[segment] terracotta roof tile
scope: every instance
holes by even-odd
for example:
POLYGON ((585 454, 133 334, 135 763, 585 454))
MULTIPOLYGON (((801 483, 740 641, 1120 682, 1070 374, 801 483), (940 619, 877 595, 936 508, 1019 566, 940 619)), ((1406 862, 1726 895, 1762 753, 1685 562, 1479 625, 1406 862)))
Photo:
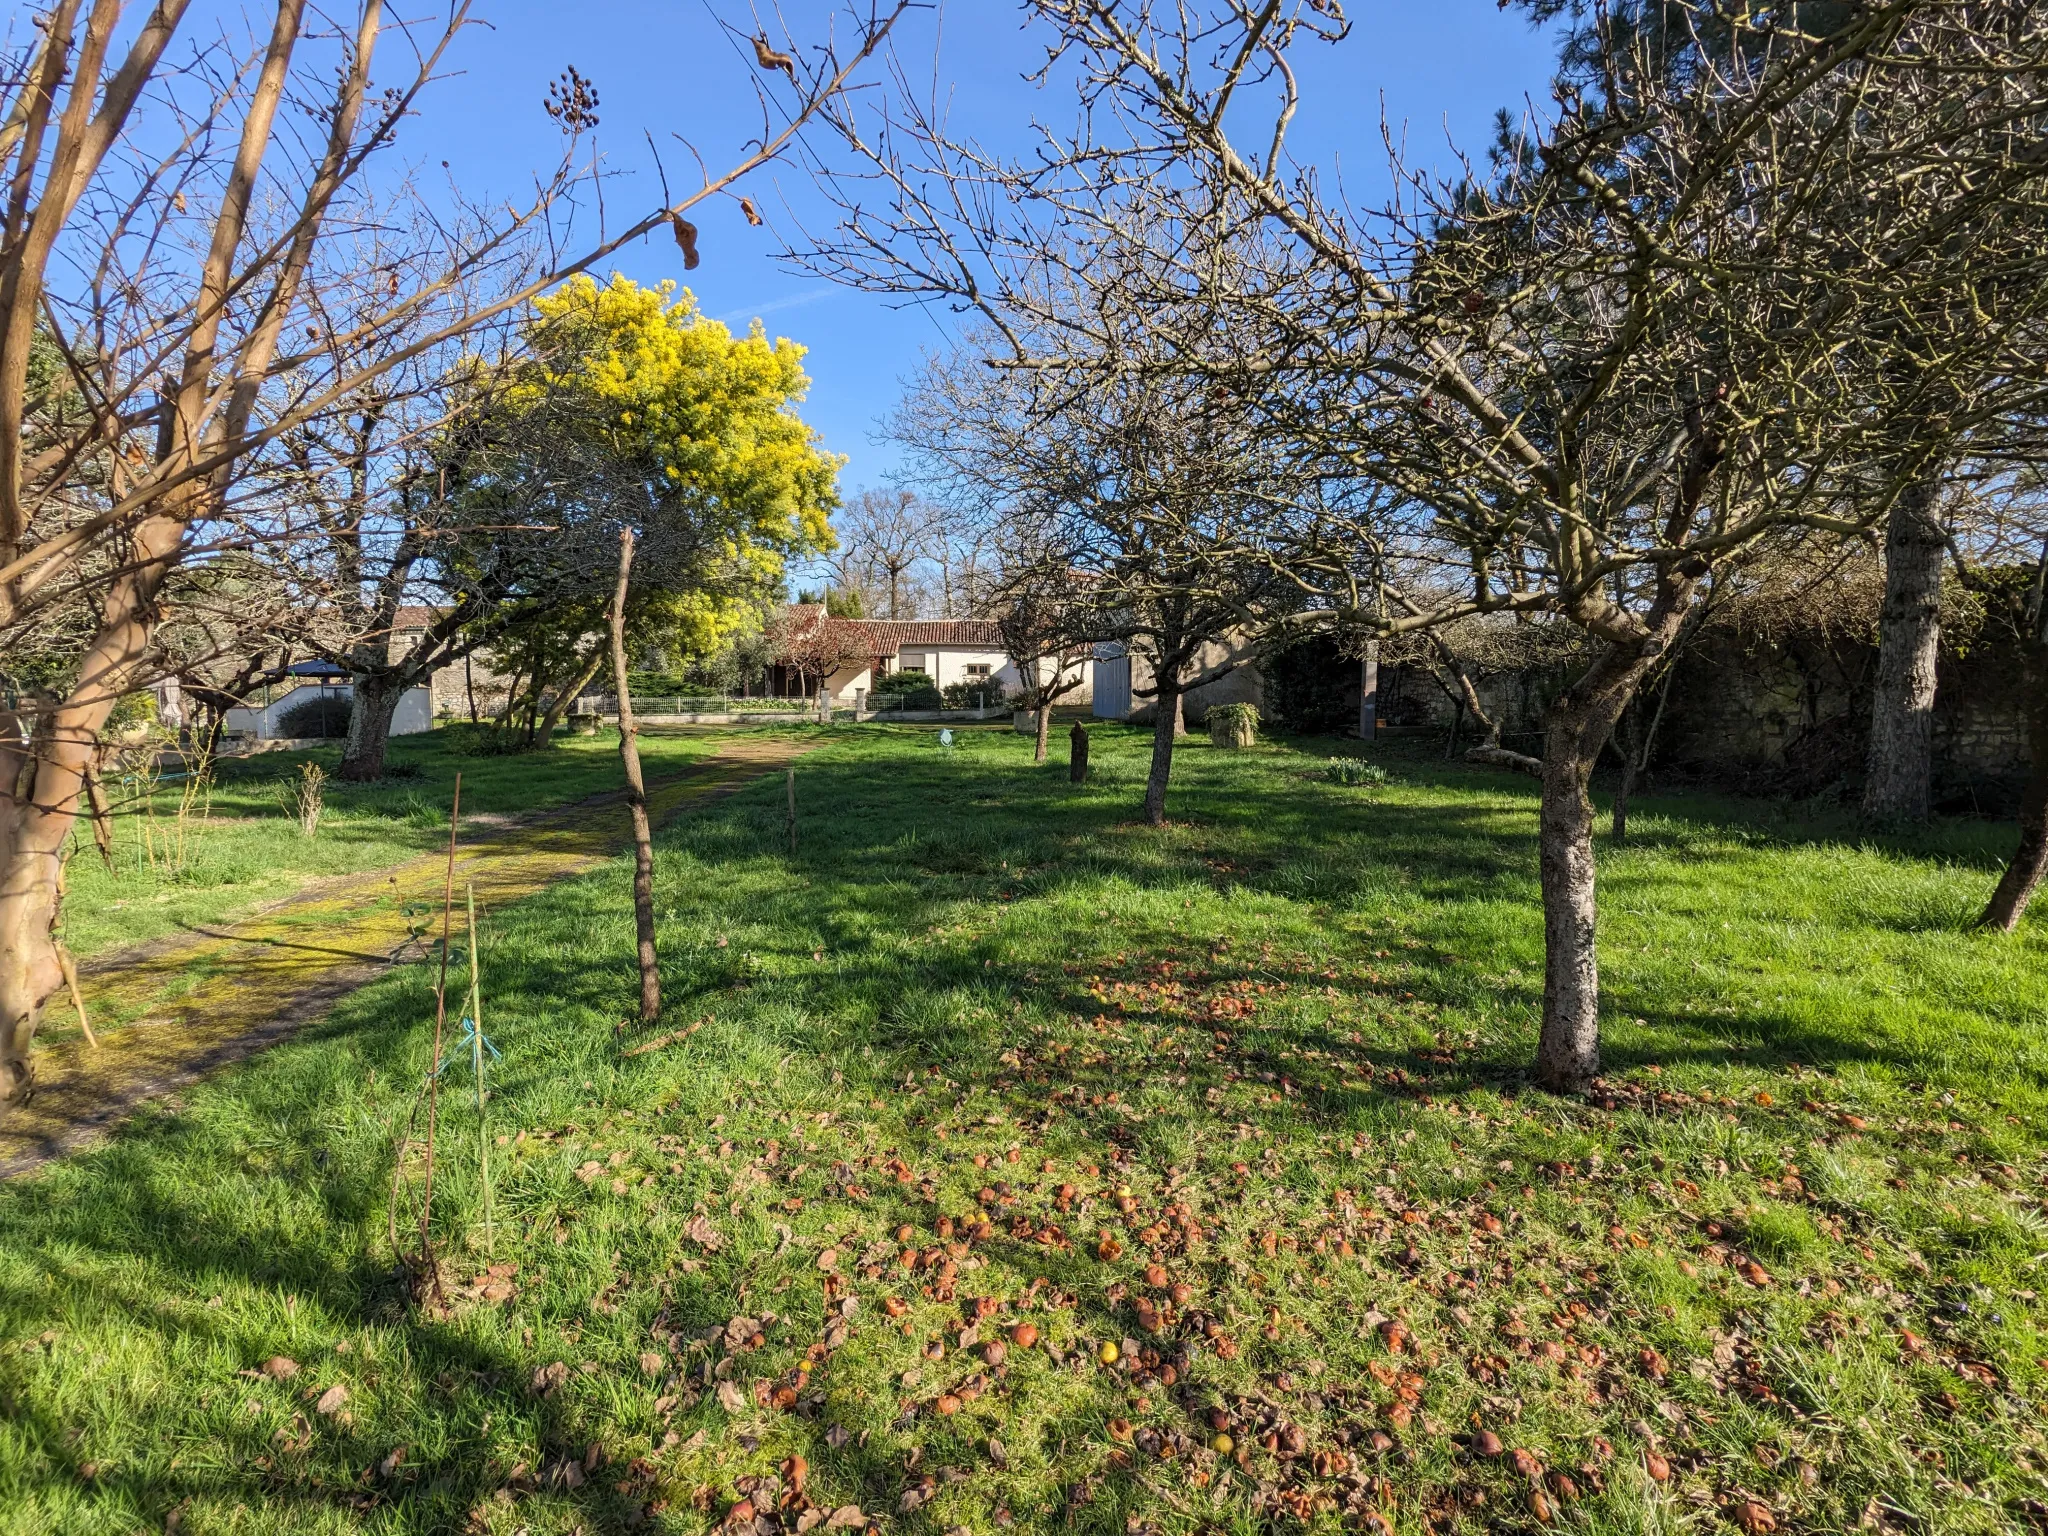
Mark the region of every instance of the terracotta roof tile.
MULTIPOLYGON (((933 645, 1000 651, 1002 647, 1000 627, 995 621, 954 619, 897 621, 835 618, 827 620, 848 644, 869 650, 870 655, 890 654, 904 646, 933 645)), ((814 623, 823 615, 819 605, 791 605, 791 616, 814 623)))

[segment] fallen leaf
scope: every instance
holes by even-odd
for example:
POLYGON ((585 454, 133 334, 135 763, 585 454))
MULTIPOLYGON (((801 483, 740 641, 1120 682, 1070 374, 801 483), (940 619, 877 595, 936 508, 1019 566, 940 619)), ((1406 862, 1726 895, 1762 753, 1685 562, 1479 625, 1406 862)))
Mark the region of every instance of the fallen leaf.
POLYGON ((816 1261, 816 1268, 821 1271, 828 1272, 833 1271, 837 1266, 839 1254, 837 1249, 828 1247, 819 1254, 816 1261))
POLYGON ((1748 1536, 1763 1536, 1777 1529, 1777 1521, 1773 1513, 1765 1506, 1755 1500, 1745 1500, 1737 1504, 1733 1511, 1734 1520, 1748 1536))
POLYGON ((323 1415, 330 1416, 338 1412, 347 1401, 349 1395, 345 1386, 336 1384, 323 1393, 315 1404, 316 1411, 323 1415))
POLYGON ((263 1375, 274 1380, 287 1380, 295 1376, 300 1370, 298 1363, 288 1357, 274 1356, 264 1362, 261 1369, 263 1375))
POLYGON ((538 1396, 549 1396, 567 1382, 570 1372, 565 1362, 557 1361, 535 1370, 531 1382, 531 1391, 538 1396))

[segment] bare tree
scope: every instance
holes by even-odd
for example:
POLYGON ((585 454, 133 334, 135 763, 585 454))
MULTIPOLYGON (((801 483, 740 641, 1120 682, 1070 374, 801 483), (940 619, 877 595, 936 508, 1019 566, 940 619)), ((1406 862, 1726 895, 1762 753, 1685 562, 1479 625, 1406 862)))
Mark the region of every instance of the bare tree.
POLYGON ((637 747, 637 727, 632 706, 624 635, 634 546, 634 532, 629 528, 622 530, 615 591, 609 612, 609 643, 616 690, 622 767, 626 781, 630 821, 635 849, 633 891, 640 990, 639 1019, 643 1024, 657 1020, 662 1009, 653 907, 653 869, 651 835, 645 783, 637 747))
POLYGON ((1003 645, 1024 684, 1019 702, 1035 715, 1034 762, 1044 763, 1048 757, 1050 716, 1057 701, 1077 691, 1088 680, 1087 663, 1094 649, 1085 605, 1074 601, 1078 575, 1035 551, 1017 550, 1008 564, 1010 576, 1002 583, 997 620, 1003 645))
POLYGON ((849 498, 836 519, 841 548, 837 563, 837 584, 844 590, 861 591, 875 597, 886 594, 888 619, 897 620, 917 616, 913 573, 927 560, 935 520, 933 512, 913 491, 869 488, 849 498))
POLYGON ((819 169, 840 191, 844 232, 803 254, 838 280, 972 305, 988 322, 984 354, 997 368, 1044 379, 1169 377, 1193 420, 1219 396, 1329 474, 1377 481, 1346 550, 1327 509, 1257 524, 1245 546, 1332 628, 1397 634, 1487 613, 1550 614, 1585 631, 1592 654, 1546 718, 1539 834, 1547 961, 1539 1077, 1555 1089, 1581 1088, 1598 1072, 1599 1009, 1590 774, 1623 712, 1683 632, 1713 573, 1788 526, 1859 537, 1923 474, 1910 425, 1939 404, 1945 437, 1998 417, 2033 380, 2021 342, 2041 316, 2041 245, 2010 237, 2035 218, 2048 169, 2037 152, 2048 19, 2035 9, 1943 0, 1885 0, 1782 27, 1775 9, 1616 3, 1591 9, 1563 62, 1552 112, 1505 136, 1491 171, 1404 179, 1400 198, 1376 212, 1331 201, 1329 180, 1289 159, 1288 135, 1301 103, 1291 50, 1346 35, 1335 0, 1222 0, 1167 8, 1130 0, 1036 0, 1052 79, 1072 84, 1087 108, 1069 137, 1046 133, 1019 164, 950 140, 937 113, 907 94, 862 119, 850 104, 836 114, 849 159, 819 169))
POLYGON ((1133 690, 1155 701, 1154 747, 1144 802, 1146 820, 1163 823, 1175 741, 1183 733, 1182 696, 1242 659, 1290 613, 1296 591, 1255 555, 1261 525, 1292 519, 1320 487, 1230 402, 1165 376, 1051 380, 1030 370, 988 370, 965 355, 929 366, 895 426, 925 473, 961 503, 1003 507, 1009 562, 1005 589, 1020 596, 1035 628, 1049 626, 1029 647, 1039 656, 1093 641, 1122 641, 1148 665, 1152 679, 1133 690))
MULTIPOLYGON (((359 0, 352 27, 337 37, 310 26, 306 0, 274 0, 248 58, 170 67, 166 55, 188 14, 188 0, 161 0, 135 24, 121 0, 54 0, 25 55, 10 62, 0 137, 11 192, 0 220, 0 648, 53 607, 91 615, 58 680, 0 712, 0 1107, 29 1089, 29 1047, 45 1000, 62 984, 62 958, 53 935, 61 903, 62 855, 103 725, 119 699, 148 680, 163 602, 177 571, 238 531, 246 466, 305 425, 346 411, 371 384, 652 232, 671 231, 693 266, 698 232, 685 215, 779 155, 879 45, 903 5, 882 3, 854 20, 850 42, 763 72, 763 127, 755 144, 723 171, 575 250, 559 242, 527 281, 488 284, 482 302, 450 300, 504 261, 530 230, 567 241, 573 192, 589 171, 569 154, 526 208, 464 230, 437 229, 438 256, 391 270, 375 312, 342 323, 324 304, 331 285, 356 268, 353 229, 370 211, 368 164, 393 141, 471 18, 468 0, 421 33, 395 22, 414 53, 404 83, 373 96, 369 76, 387 22, 381 0, 359 0), (54 358, 76 391, 77 409, 53 410, 48 392, 30 388, 54 358), (279 122, 282 107, 311 101, 319 135, 307 143, 279 122), (454 312, 408 334, 412 319, 452 301, 454 312), (339 322, 350 330, 338 348, 324 340, 339 322)), ((577 97, 557 106, 582 118, 593 103, 577 97)))
POLYGON ((807 697, 813 686, 820 686, 843 664, 860 656, 865 644, 843 622, 829 615, 823 604, 783 606, 769 621, 764 632, 776 662, 795 674, 800 689, 807 697))

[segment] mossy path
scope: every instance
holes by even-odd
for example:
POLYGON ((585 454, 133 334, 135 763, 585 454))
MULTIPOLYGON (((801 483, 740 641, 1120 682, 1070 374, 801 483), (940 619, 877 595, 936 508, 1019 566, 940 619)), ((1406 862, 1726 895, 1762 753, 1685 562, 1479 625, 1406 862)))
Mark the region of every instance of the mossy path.
MULTIPOLYGON (((446 855, 438 853, 322 882, 239 922, 194 928, 176 937, 99 956, 80 969, 81 991, 100 1046, 91 1048, 59 998, 36 1050, 37 1092, 29 1104, 0 1121, 0 1177, 13 1177, 85 1143, 136 1108, 287 1034, 375 975, 433 953, 447 868, 446 855)), ((457 903, 471 886, 480 909, 499 907, 614 856, 628 837, 621 791, 521 819, 496 818, 458 838, 454 878, 457 903)), ((649 809, 655 824, 728 793, 817 745, 794 738, 750 737, 723 743, 717 756, 650 786, 649 809)))

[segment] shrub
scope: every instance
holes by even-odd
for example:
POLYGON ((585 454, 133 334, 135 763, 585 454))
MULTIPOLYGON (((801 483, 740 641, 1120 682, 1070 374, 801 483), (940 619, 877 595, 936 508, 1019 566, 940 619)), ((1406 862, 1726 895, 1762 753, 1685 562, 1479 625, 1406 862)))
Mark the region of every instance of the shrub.
POLYGON ((977 709, 985 706, 992 710, 1001 709, 1007 700, 1007 691, 1000 682, 992 677, 983 679, 968 679, 948 685, 942 692, 945 707, 951 709, 977 709))
POLYGON ((1325 775, 1331 782, 1351 786, 1384 786, 1388 781, 1388 775, 1382 766, 1356 758, 1345 757, 1328 759, 1325 768, 1325 775))
POLYGON ((1255 744, 1260 717, 1256 706, 1244 702, 1213 705, 1206 711, 1205 720, 1212 744, 1218 747, 1237 749, 1248 748, 1255 744))
POLYGON ((870 700, 877 701, 885 697, 896 699, 901 707, 906 709, 929 710, 941 708, 943 701, 940 693, 927 674, 920 672, 896 672, 884 676, 875 684, 870 700))
POLYGON ((352 698, 323 693, 293 705, 278 716, 278 735, 288 738, 338 738, 347 736, 352 710, 352 698))

